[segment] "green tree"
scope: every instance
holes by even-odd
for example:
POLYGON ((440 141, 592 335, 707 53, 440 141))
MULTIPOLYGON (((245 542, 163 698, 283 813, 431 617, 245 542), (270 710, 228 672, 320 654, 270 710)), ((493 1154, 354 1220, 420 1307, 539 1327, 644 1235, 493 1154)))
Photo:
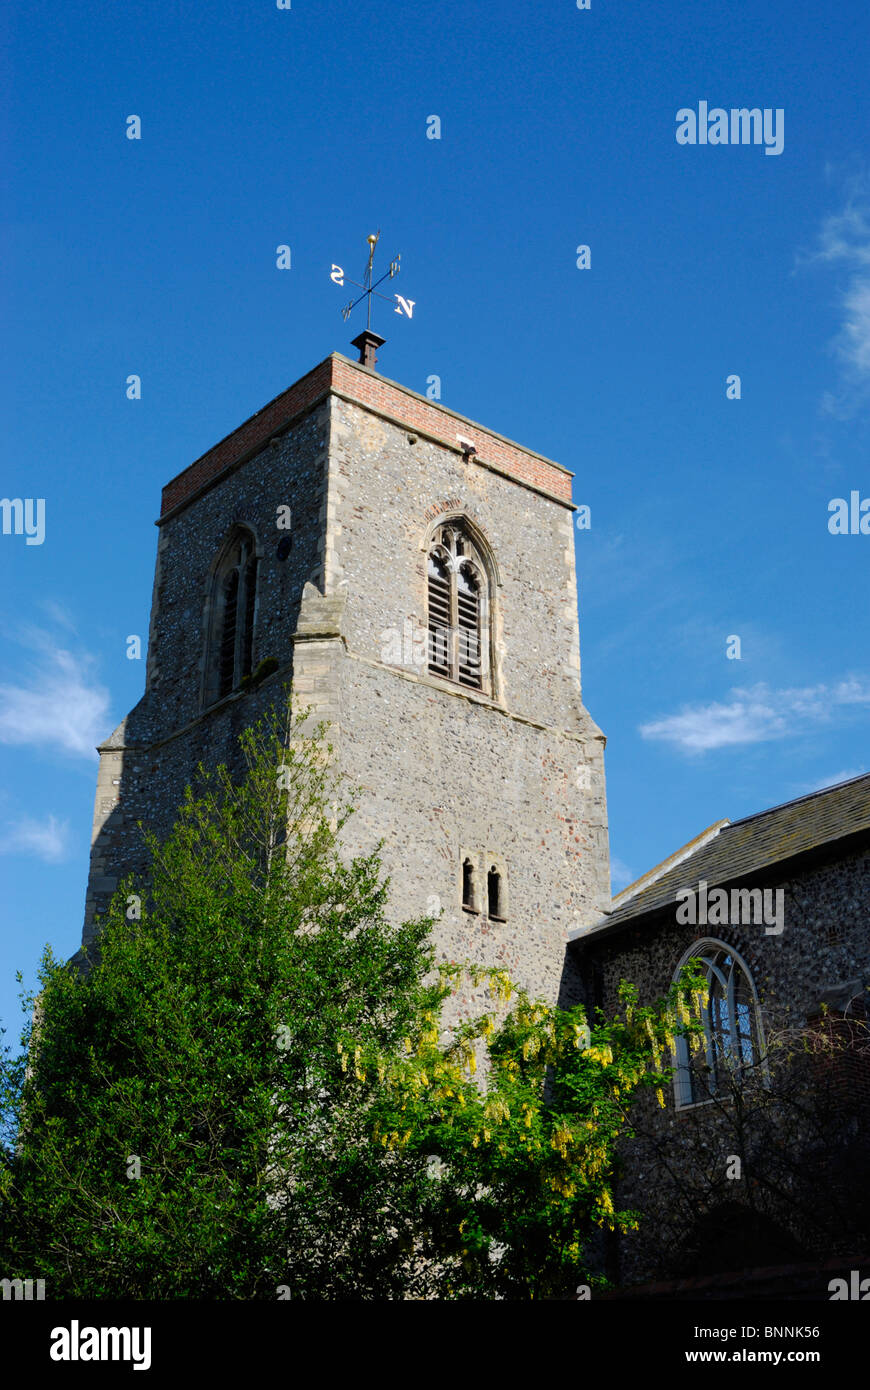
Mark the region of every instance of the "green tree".
POLYGON ((434 962, 428 918, 393 926, 387 918, 387 887, 377 855, 343 862, 338 839, 351 809, 331 769, 328 745, 288 708, 268 716, 241 738, 245 775, 235 781, 225 767, 199 774, 165 843, 148 835, 152 866, 146 883, 124 882, 114 897, 84 973, 44 954, 37 997, 27 997, 22 1052, 5 1049, 0 1080, 4 1134, 0 1179, 0 1251, 4 1276, 45 1278, 50 1297, 180 1298, 564 1296, 586 1272, 584 1248, 599 1225, 631 1226, 638 1213, 613 1211, 609 1172, 616 1141, 626 1129, 624 1102, 640 1088, 664 1084, 663 1060, 675 1029, 693 1032, 698 982, 687 977, 666 999, 642 1010, 626 986, 621 1017, 588 1028, 582 1009, 562 1011, 528 999, 502 973, 434 962), (469 979, 491 991, 494 1008, 451 1030, 439 1031, 445 1001, 469 979))

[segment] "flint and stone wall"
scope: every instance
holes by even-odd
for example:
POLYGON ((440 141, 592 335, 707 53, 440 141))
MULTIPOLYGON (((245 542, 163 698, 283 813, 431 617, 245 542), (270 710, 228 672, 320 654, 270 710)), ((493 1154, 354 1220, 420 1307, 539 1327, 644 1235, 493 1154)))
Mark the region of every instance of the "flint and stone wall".
MULTIPOLYGON (((650 1092, 642 1096, 633 1112, 637 1137, 624 1142, 617 1205, 644 1213, 641 1229, 614 1242, 611 1276, 623 1285, 732 1268, 728 1236, 742 1221, 741 1208, 761 1212, 764 1258, 741 1262, 775 1265, 799 1257, 815 1260, 868 1242, 868 1144, 870 1137, 870 1059, 860 981, 870 982, 870 934, 868 930, 870 847, 862 833, 770 869, 764 875, 723 886, 784 891, 784 928, 781 934, 767 934, 763 925, 707 926, 676 923, 676 902, 601 937, 580 938, 568 952, 583 983, 577 998, 609 1015, 617 1012, 619 983, 624 977, 638 986, 641 1005, 665 994, 687 949, 709 937, 734 948, 745 961, 757 991, 764 1040, 791 1030, 793 1038, 820 1016, 820 1002, 828 995, 832 1032, 854 1035, 848 1053, 799 1058, 809 1108, 799 1112, 797 1072, 773 1075, 774 1090, 785 1096, 779 1128, 768 1129, 749 1103, 743 1116, 730 1104, 703 1103, 677 1110, 673 1085, 665 1088, 663 1110, 650 1092), (715 1212, 701 1265, 682 1267, 679 1243, 692 1244, 694 1222, 715 1212), (739 1179, 724 1181, 729 1156, 737 1152, 746 1170, 739 1179), (706 1192, 709 1204, 681 1205, 688 1190, 706 1192), (841 1012, 854 992, 859 996, 849 1019, 841 1012), (745 1119, 744 1146, 735 1143, 745 1119), (796 1159, 789 1174, 787 1154, 796 1159)), ((688 861, 684 885, 694 886, 688 861)))
POLYGON ((122 874, 145 867, 137 820, 165 834, 197 763, 232 762, 236 737, 293 678, 295 703, 330 721, 338 767, 361 792, 344 836, 348 853, 369 852, 383 839, 382 859, 392 882, 392 915, 435 915, 439 954, 504 966, 527 988, 554 1000, 564 988, 565 931, 596 916, 610 894, 602 734, 582 706, 570 478, 566 471, 335 355, 166 487, 158 548, 145 696, 102 748, 83 946, 93 938, 94 918, 122 874), (493 688, 486 695, 433 679, 412 659, 406 633, 419 638, 426 624, 426 548, 434 526, 452 516, 468 516, 492 560, 493 688), (259 560, 252 664, 274 657, 280 668, 258 687, 202 708, 209 597, 215 561, 235 523, 254 532, 259 560), (506 921, 487 919, 485 888, 488 865, 497 864, 506 878, 506 921), (461 861, 468 853, 477 867, 481 912, 469 913, 461 906, 461 861), (276 559, 278 506, 292 508, 292 549, 284 562, 276 559), (454 437, 470 430, 481 455, 468 461, 454 437), (278 429, 288 402, 300 413, 278 429))

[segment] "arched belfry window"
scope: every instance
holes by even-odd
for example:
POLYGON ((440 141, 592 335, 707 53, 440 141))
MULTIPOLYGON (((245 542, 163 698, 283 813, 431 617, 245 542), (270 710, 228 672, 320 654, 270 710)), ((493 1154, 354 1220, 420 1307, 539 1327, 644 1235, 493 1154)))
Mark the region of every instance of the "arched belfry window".
POLYGON ((737 952, 723 942, 708 940, 696 944, 686 953, 675 974, 675 979, 689 958, 699 958, 707 986, 707 999, 702 1003, 701 1016, 704 1032, 703 1048, 691 1055, 685 1038, 677 1037, 675 1082, 677 1106, 687 1106, 726 1095, 735 1084, 740 1085, 751 1071, 764 1067, 762 1037, 756 992, 749 970, 737 952))
POLYGON ((254 538, 247 529, 239 528, 233 534, 224 549, 213 575, 210 599, 209 645, 204 693, 206 705, 221 698, 237 688, 252 669, 254 620, 256 596, 257 560, 254 538))
POLYGON ((482 691, 490 692, 490 642, 491 586, 481 550, 461 518, 438 527, 428 550, 428 669, 430 674, 482 691))

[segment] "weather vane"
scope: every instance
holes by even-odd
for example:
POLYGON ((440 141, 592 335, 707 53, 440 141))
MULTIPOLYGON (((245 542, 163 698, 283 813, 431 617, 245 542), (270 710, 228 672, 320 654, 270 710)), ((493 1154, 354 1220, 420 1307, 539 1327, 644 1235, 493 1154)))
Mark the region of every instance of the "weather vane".
MULTIPOLYGON (((376 295, 390 303, 395 302, 394 312, 412 319, 416 301, 407 299, 397 293, 391 297, 380 292, 377 287, 388 279, 393 279, 400 271, 400 253, 396 254, 389 264, 388 268, 377 281, 373 281, 373 264, 375 251, 380 235, 380 231, 368 236, 369 256, 362 284, 351 280, 346 281, 363 292, 342 308, 342 316, 346 322, 352 311, 365 298, 367 302, 367 312, 366 329, 352 342, 360 351, 360 363, 373 368, 375 364, 375 350, 385 342, 384 338, 374 332, 371 327, 372 297, 376 295)), ((345 283, 345 272, 341 266, 332 264, 330 279, 342 287, 345 283)))

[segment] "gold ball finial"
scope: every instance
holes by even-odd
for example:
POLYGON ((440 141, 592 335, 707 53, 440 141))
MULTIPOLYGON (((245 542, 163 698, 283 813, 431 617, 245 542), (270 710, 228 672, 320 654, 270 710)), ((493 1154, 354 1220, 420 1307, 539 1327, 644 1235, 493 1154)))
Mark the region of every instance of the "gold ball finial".
POLYGON ((370 245, 374 246, 378 240, 378 236, 374 234, 371 234, 367 237, 367 241, 370 245))

